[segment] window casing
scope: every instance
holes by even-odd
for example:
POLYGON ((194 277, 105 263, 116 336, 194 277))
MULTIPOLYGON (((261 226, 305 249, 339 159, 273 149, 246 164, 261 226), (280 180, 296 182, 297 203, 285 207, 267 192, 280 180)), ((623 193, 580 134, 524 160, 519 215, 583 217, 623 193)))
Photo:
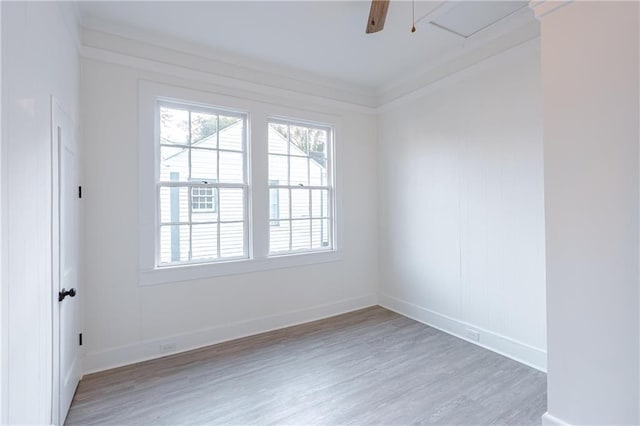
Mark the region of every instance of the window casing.
MULTIPOLYGON (((342 230, 341 219, 340 173, 334 162, 334 135, 340 132, 339 117, 301 109, 210 92, 205 86, 195 89, 142 80, 139 82, 138 119, 138 179, 139 285, 150 285, 175 282, 337 261, 342 260, 341 241, 342 230), (288 193, 291 182, 269 179, 269 158, 268 135, 269 123, 278 121, 303 126, 329 129, 327 151, 330 160, 327 166, 327 178, 330 184, 327 214, 331 221, 327 228, 329 233, 318 250, 304 249, 275 252, 270 250, 270 232, 285 220, 289 220, 288 198, 270 199, 270 192, 288 193), (170 168, 162 171, 163 152, 175 148, 188 148, 194 135, 160 139, 160 122, 159 105, 205 114, 244 118, 243 148, 230 150, 239 152, 243 160, 240 169, 241 179, 225 180, 225 173, 220 172, 220 181, 216 179, 218 173, 203 173, 202 162, 195 161, 191 174, 184 172, 172 177, 170 168), (243 221, 235 221, 243 227, 241 256, 229 256, 215 245, 208 253, 195 243, 208 233, 198 232, 207 225, 210 236, 229 219, 228 189, 239 189, 242 196, 243 221), (180 254, 164 249, 165 263, 161 263, 160 236, 161 227, 171 239, 171 227, 178 227, 183 234, 173 233, 182 238, 180 254), (178 211, 172 220, 170 208, 160 209, 161 195, 170 200, 172 190, 180 201, 178 211), (201 201, 207 206, 209 189, 213 198, 213 211, 199 210, 201 201), (188 198, 205 196, 195 206, 188 198), (214 216, 213 220, 204 220, 204 216, 214 216)), ((217 151, 213 145, 198 150, 203 143, 191 147, 197 154, 195 160, 201 159, 217 151)), ((222 141, 218 147, 222 155, 226 155, 227 145, 222 141)), ((197 142, 199 133, 185 127, 188 133, 195 133, 197 142)))

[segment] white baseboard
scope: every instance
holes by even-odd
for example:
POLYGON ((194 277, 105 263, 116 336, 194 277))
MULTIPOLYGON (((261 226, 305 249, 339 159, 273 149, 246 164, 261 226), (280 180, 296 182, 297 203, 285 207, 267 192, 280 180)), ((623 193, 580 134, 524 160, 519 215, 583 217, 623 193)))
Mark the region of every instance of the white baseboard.
POLYGON ((570 424, 561 420, 547 412, 542 416, 541 426, 569 426, 570 424))
POLYGON ((546 351, 531 346, 499 334, 436 312, 391 296, 379 294, 379 304, 388 309, 465 340, 510 358, 546 373, 546 351), (479 332, 479 341, 471 339, 467 335, 468 329, 479 332))
POLYGON ((261 317, 204 329, 188 333, 144 341, 114 348, 99 352, 87 353, 83 364, 85 369, 84 374, 92 373, 191 350, 227 341, 321 319, 368 307, 377 305, 377 295, 367 295, 296 311, 261 317), (160 346, 173 345, 171 350, 161 351, 160 346))

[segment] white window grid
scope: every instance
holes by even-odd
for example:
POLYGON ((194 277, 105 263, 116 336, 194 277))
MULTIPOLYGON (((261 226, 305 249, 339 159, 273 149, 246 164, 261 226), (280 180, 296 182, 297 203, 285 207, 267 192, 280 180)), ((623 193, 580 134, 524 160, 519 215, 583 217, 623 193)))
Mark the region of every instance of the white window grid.
POLYGON ((278 118, 269 118, 267 125, 275 124, 287 126, 287 154, 267 152, 269 156, 273 155, 287 158, 287 180, 291 184, 291 157, 307 158, 307 181, 311 183, 310 168, 311 155, 303 156, 291 154, 291 126, 295 126, 326 131, 327 135, 326 148, 326 155, 327 181, 326 185, 304 185, 300 184, 292 185, 273 184, 270 179, 269 184, 269 190, 274 189, 288 192, 288 219, 277 218, 278 227, 282 221, 289 222, 289 251, 271 251, 271 238, 269 244, 269 256, 284 256, 297 253, 308 253, 334 250, 335 214, 335 193, 333 185, 333 127, 321 125, 310 122, 278 118), (314 220, 327 220, 329 228, 327 231, 328 243, 327 247, 317 248, 293 249, 293 233, 292 224, 296 221, 310 221, 309 239, 313 238, 312 226, 314 220), (293 218, 292 193, 296 189, 309 189, 309 214, 307 218, 293 218), (313 190, 326 190, 328 203, 327 216, 313 217, 313 190))
POLYGON ((223 108, 219 108, 168 99, 157 98, 155 112, 156 118, 156 146, 158 146, 155 172, 156 190, 156 204, 155 261, 156 267, 169 267, 178 265, 212 263, 249 258, 249 240, 250 228, 248 208, 249 204, 248 172, 247 137, 248 113, 223 108), (197 148, 221 152, 234 152, 243 154, 242 183, 228 183, 220 182, 220 155, 217 154, 216 177, 214 181, 191 179, 192 166, 191 157, 191 114, 199 112, 218 116, 215 148, 197 148), (189 120, 189 140, 187 144, 162 144, 160 136, 160 123, 158 119, 161 107, 188 111, 189 120), (183 226, 189 226, 189 260, 167 262, 161 263, 161 228, 165 226, 183 226), (160 181, 160 150, 162 146, 181 148, 188 150, 188 162, 189 178, 185 181, 160 181), (162 188, 187 188, 188 200, 188 221, 162 222, 161 217, 160 193, 162 188), (198 226, 216 224, 217 242, 216 252, 219 257, 192 260, 193 228, 194 223, 198 226), (193 222, 192 218, 193 212, 192 203, 194 188, 211 188, 216 203, 217 221, 201 221, 193 222), (243 221, 225 221, 220 218, 221 205, 219 192, 221 188, 239 188, 243 190, 243 221), (243 124, 241 150, 221 149, 219 145, 219 135, 220 131, 219 120, 220 115, 230 117, 236 117, 242 120, 243 124), (221 249, 221 225, 227 223, 243 223, 243 255, 234 257, 220 257, 221 249))

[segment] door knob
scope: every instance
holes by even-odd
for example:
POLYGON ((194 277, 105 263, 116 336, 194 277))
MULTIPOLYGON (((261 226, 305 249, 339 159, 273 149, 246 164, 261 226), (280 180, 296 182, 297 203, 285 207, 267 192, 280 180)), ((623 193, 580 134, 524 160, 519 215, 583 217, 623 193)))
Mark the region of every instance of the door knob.
POLYGON ((66 290, 63 288, 59 293, 59 301, 63 301, 66 296, 73 297, 76 295, 76 290, 72 288, 73 289, 66 290))

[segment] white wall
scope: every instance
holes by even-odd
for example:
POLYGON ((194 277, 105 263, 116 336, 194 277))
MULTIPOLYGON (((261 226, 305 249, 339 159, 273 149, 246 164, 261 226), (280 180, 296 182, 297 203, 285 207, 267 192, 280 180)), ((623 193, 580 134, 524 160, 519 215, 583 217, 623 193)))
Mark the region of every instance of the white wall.
POLYGON ((473 341, 467 329, 479 331, 479 343, 541 369, 546 367, 544 227, 541 100, 539 62, 539 42, 536 38, 433 84, 403 103, 399 102, 381 114, 379 122, 380 240, 381 279, 380 298, 382 305, 473 341))
POLYGON ((19 2, 2 2, 2 124, 2 154, 4 158, 3 189, 6 203, 3 207, 2 234, 5 251, 3 261, 3 283, 8 286, 3 296, 8 296, 3 320, 8 325, 6 340, 8 344, 2 366, 5 381, 2 391, 5 402, 2 421, 11 424, 43 424, 51 422, 51 312, 52 300, 51 277, 51 143, 50 135, 51 117, 50 97, 53 93, 72 116, 77 117, 78 101, 79 64, 76 43, 77 30, 74 13, 68 4, 19 2))
MULTIPOLYGON (((575 424, 638 424, 640 400, 638 387, 639 333, 638 251, 639 155, 639 6, 637 2, 573 2, 542 17, 542 69, 544 97, 544 142, 548 323, 548 422, 575 424)), ((556 6, 551 3, 536 7, 539 15, 556 6)))
POLYGON ((375 304, 377 277, 377 250, 376 129, 374 116, 327 106, 327 102, 306 96, 287 101, 276 96, 254 94, 259 100, 336 115, 341 119, 341 133, 338 137, 338 162, 342 172, 343 226, 343 260, 338 262, 150 286, 139 286, 138 281, 138 98, 138 80, 142 79, 234 96, 253 96, 238 80, 231 87, 206 81, 217 77, 209 73, 193 80, 193 71, 175 66, 144 61, 99 49, 90 49, 91 57, 82 60, 82 77, 83 135, 85 143, 84 220, 84 285, 86 368, 91 371, 162 355, 159 344, 175 342, 175 352, 191 348, 375 304), (140 65, 157 71, 144 71, 140 65))

